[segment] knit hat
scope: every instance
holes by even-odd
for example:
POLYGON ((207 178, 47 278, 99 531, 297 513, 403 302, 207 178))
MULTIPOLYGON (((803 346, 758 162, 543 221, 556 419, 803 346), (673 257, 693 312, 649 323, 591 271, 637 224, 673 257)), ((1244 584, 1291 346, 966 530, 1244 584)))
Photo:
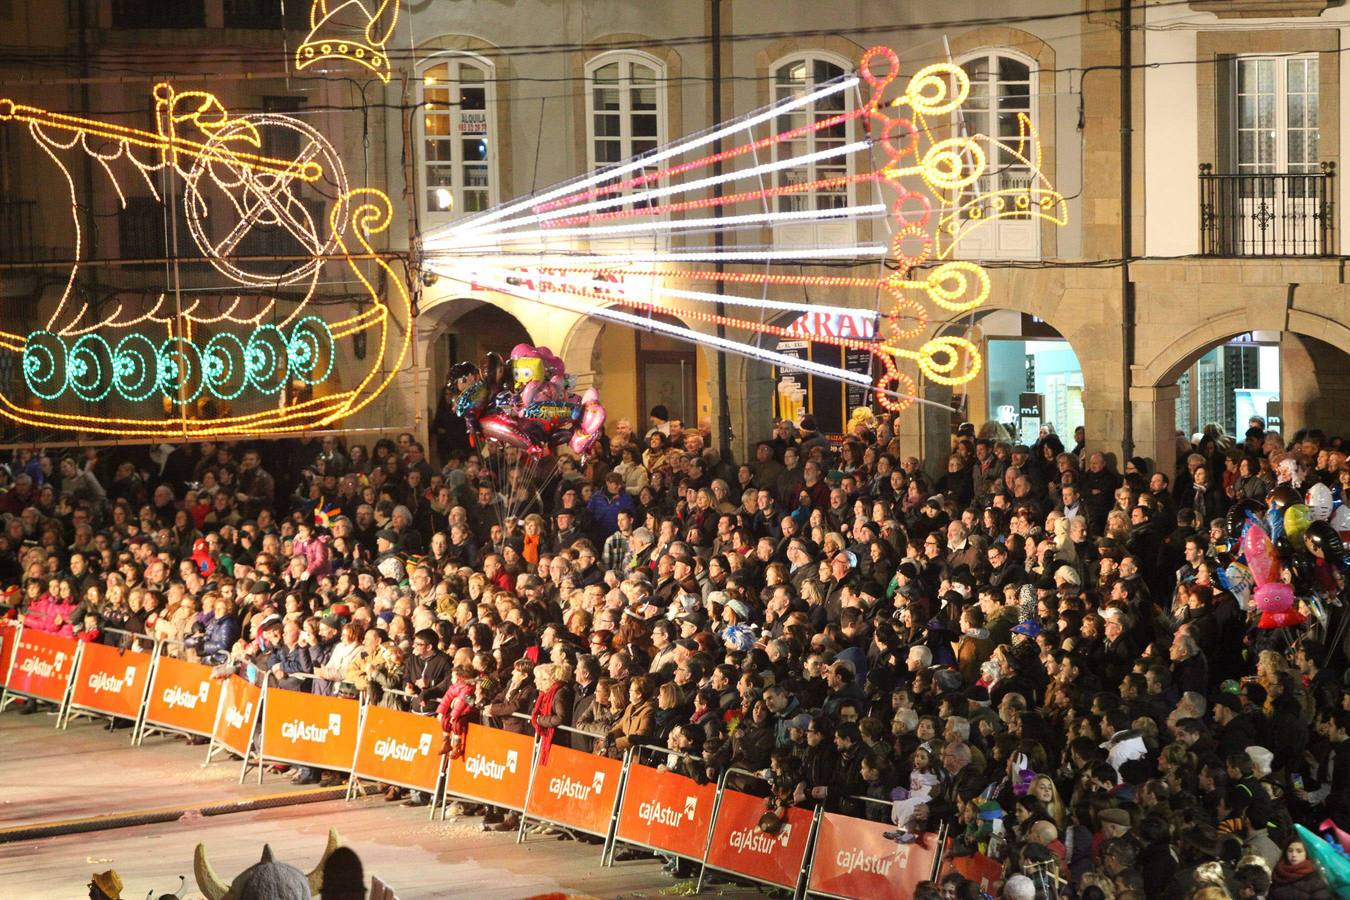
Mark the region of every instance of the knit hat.
POLYGON ((723 641, 730 649, 742 652, 749 651, 754 645, 754 635, 747 626, 738 624, 727 627, 723 633, 723 641))

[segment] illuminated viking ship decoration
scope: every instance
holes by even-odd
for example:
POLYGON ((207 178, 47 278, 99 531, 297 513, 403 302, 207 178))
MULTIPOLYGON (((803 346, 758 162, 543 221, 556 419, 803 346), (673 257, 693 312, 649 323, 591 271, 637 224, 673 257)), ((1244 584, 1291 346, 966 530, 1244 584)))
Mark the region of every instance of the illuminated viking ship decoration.
POLYGON ((339 153, 317 129, 294 117, 274 113, 234 116, 212 94, 160 84, 153 89, 156 129, 149 131, 0 100, 0 126, 23 127, 61 173, 69 194, 77 260, 44 327, 21 334, 5 326, 17 316, 0 317, 0 352, 20 355, 24 396, 0 396, 0 416, 17 424, 105 437, 156 439, 292 432, 329 427, 367 406, 389 386, 408 353, 412 306, 402 279, 370 243, 391 222, 389 197, 375 189, 350 187, 339 153), (88 303, 77 303, 76 278, 89 240, 80 230, 78 193, 66 156, 82 153, 93 159, 126 209, 128 181, 147 187, 156 201, 180 196, 185 230, 201 255, 239 290, 237 296, 217 309, 167 290, 143 309, 92 315, 88 303), (313 306, 321 271, 345 268, 364 294, 357 313, 333 322, 313 306), (252 229, 284 230, 303 250, 280 270, 254 267, 239 248, 252 229), (349 388, 333 389, 336 363, 358 338, 367 344, 361 372, 349 388), (285 158, 264 153, 268 133, 285 137, 270 143, 299 149, 285 158), (302 189, 322 186, 318 204, 302 189), (291 291, 284 303, 275 296, 283 286, 291 291))

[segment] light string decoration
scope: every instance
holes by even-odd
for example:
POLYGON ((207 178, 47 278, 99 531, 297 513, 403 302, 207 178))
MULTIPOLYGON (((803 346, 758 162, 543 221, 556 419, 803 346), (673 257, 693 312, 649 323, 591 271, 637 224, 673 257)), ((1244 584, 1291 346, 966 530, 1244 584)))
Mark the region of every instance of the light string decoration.
POLYGON ((77 261, 84 251, 75 185, 64 151, 82 152, 94 159, 110 181, 123 210, 129 205, 121 177, 128 172, 159 202, 166 181, 179 181, 186 232, 215 270, 238 286, 255 289, 247 303, 239 295, 213 314, 201 308, 200 298, 171 311, 163 293, 140 315, 127 315, 123 303, 103 317, 89 317, 87 303, 73 309, 76 262, 45 327, 24 335, 0 329, 0 352, 18 353, 26 397, 0 395, 0 416, 19 424, 111 437, 156 438, 282 433, 327 427, 367 406, 392 383, 410 348, 412 307, 403 279, 370 243, 392 222, 392 204, 384 192, 349 186, 340 156, 327 139, 303 121, 275 113, 233 117, 213 95, 199 91, 180 92, 165 82, 155 86, 156 131, 152 132, 0 100, 0 123, 22 124, 61 173, 69 192, 77 261), (321 270, 328 264, 346 267, 368 299, 359 313, 335 322, 310 310, 321 270), (286 233, 303 250, 282 270, 253 270, 236 254, 249 233, 260 226, 286 233), (323 387, 335 372, 342 344, 363 333, 372 347, 355 387, 300 399, 307 388, 323 387), (133 410, 158 396, 164 415, 109 415, 110 403, 133 410), (255 290, 286 286, 298 291, 282 313, 277 300, 255 290), (293 158, 277 158, 261 152, 266 143, 298 147, 293 158), (388 285, 388 301, 368 275, 362 261, 382 272, 378 282, 388 285), (71 404, 88 408, 80 412, 64 411, 71 404), (305 185, 324 189, 302 194, 305 185))
MULTIPOLYGON (((1038 173, 1035 196, 972 196, 989 167, 982 135, 937 136, 970 93, 968 75, 955 64, 931 64, 912 76, 894 98, 887 93, 899 80, 899 59, 889 48, 867 50, 855 74, 816 84, 750 115, 431 232, 423 240, 425 269, 473 290, 494 291, 582 315, 656 332, 791 369, 870 389, 883 407, 900 411, 917 399, 917 377, 953 387, 974 379, 983 364, 974 342, 944 334, 910 346, 928 330, 934 310, 949 318, 984 304, 991 288, 988 272, 973 262, 950 259, 952 249, 967 231, 1007 215, 1033 216, 1063 224, 1063 201, 1038 173), (870 354, 873 375, 790 355, 759 345, 764 336, 823 343, 870 354), (833 336, 763 321, 786 314, 866 315, 876 309, 874 334, 833 336), (858 307, 767 298, 769 290, 804 294, 815 288, 858 294, 858 307), (817 238, 780 248, 764 241, 772 228, 808 225, 817 238), (839 222, 869 222, 873 240, 834 241, 820 235, 839 222), (869 266, 880 274, 817 274, 805 268, 869 266), (816 204, 814 194, 846 191, 842 207, 816 204), (801 178, 819 166, 844 174, 801 178), (816 109, 826 99, 844 111, 827 114, 816 109), (865 88, 868 95, 855 104, 840 103, 865 88), (812 136, 828 136, 821 149, 810 150, 812 136), (744 240, 712 241, 718 231, 744 240), (804 124, 773 131, 796 116, 804 124), (712 333, 719 325, 730 333, 724 339, 712 333), (717 303, 736 311, 719 315, 717 303), (876 200, 853 199, 870 191, 876 200)), ((1023 145, 1007 149, 1026 165, 1040 163, 1033 135, 1025 131, 1023 145)))
POLYGON ((391 67, 386 47, 396 27, 400 0, 313 0, 310 13, 310 34, 296 51, 295 69, 302 70, 318 62, 332 60, 350 60, 370 70, 386 84, 391 80, 391 67))

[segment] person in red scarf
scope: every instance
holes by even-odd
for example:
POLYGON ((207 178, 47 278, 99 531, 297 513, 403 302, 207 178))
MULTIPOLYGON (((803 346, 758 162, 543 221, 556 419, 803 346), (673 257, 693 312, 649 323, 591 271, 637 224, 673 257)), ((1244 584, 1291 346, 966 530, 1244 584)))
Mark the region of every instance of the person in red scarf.
POLYGON ((452 760, 462 758, 465 751, 464 742, 468 726, 477 716, 478 708, 475 702, 475 682, 477 674, 471 666, 458 666, 453 670, 452 685, 443 696, 437 708, 437 713, 446 737, 441 753, 449 755, 452 760))
MULTIPOLYGON (((549 752, 554 740, 557 727, 570 721, 572 697, 567 681, 565 667, 553 664, 536 666, 533 672, 538 692, 530 716, 531 725, 540 739, 539 762, 541 766, 547 763, 549 752)), ((570 743, 564 740, 563 745, 567 747, 570 743)))
POLYGON ((1293 840, 1287 846, 1284 854, 1272 873, 1272 883, 1269 895, 1270 900, 1332 900, 1333 896, 1320 869, 1308 856, 1307 850, 1302 840, 1293 840))

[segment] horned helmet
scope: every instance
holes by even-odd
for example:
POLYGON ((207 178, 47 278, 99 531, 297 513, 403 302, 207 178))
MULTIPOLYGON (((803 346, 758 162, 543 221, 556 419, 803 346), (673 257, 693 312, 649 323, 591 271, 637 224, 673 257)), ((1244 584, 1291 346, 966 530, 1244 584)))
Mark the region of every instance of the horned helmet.
POLYGON ((307 874, 295 867, 275 860, 269 845, 264 846, 260 862, 244 870, 230 884, 226 884, 214 870, 207 859, 204 844, 197 844, 194 856, 194 872, 199 888, 207 900, 310 900, 322 890, 324 865, 341 842, 335 830, 330 828, 326 848, 316 867, 307 874))

